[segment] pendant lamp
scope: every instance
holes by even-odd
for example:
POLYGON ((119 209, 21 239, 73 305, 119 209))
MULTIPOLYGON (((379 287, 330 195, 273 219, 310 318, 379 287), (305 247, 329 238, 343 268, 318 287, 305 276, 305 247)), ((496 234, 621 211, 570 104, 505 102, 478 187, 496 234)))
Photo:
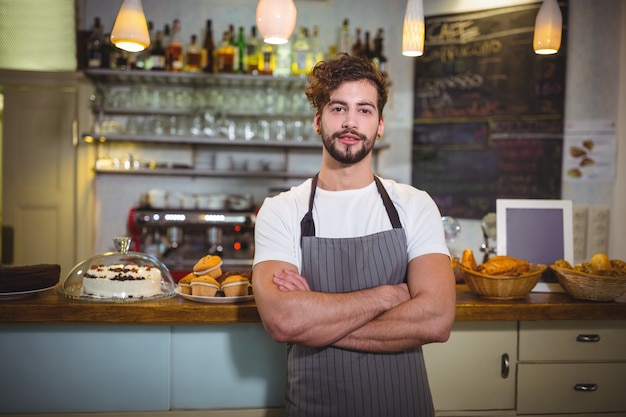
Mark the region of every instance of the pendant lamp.
POLYGON ((544 0, 536 17, 534 33, 533 47, 536 54, 543 55, 554 54, 558 52, 561 43, 562 31, 562 15, 557 0, 544 0))
POLYGON ((287 43, 295 28, 296 24, 297 11, 293 0, 259 0, 256 11, 256 22, 260 35, 266 43, 273 44, 282 44, 287 43))
POLYGON ((408 0, 407 3, 404 21, 402 40, 402 55, 410 57, 418 57, 423 55, 424 49, 425 25, 424 21, 423 0, 408 0))
POLYGON ((124 0, 116 19, 110 37, 113 44, 119 48, 131 52, 138 52, 147 48, 150 44, 150 37, 145 16, 142 7, 141 0, 124 0))

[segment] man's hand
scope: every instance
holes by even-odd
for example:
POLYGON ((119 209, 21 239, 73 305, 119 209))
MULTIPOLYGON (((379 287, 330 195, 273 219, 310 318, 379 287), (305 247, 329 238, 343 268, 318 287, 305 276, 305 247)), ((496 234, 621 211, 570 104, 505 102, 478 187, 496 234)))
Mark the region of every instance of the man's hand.
POLYGON ((295 271, 289 269, 285 269, 280 271, 275 272, 273 276, 273 282, 278 286, 279 290, 284 291, 310 291, 310 288, 306 279, 295 271))

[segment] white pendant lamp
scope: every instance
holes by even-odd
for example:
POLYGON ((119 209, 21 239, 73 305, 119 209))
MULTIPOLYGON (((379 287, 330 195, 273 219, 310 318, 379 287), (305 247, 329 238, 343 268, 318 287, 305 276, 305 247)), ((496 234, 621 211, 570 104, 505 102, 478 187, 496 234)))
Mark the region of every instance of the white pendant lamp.
POLYGON ((145 16, 142 7, 141 0, 124 0, 116 19, 110 37, 113 44, 119 48, 131 52, 138 52, 147 48, 150 44, 150 37, 145 16))
POLYGON ((293 0, 259 0, 256 11, 256 22, 260 35, 266 43, 273 44, 282 44, 287 43, 295 28, 296 24, 297 11, 293 0))
POLYGON ((533 47, 536 54, 543 55, 553 54, 557 53, 560 47, 562 34, 562 15, 557 0, 544 0, 536 17, 534 33, 533 47))
POLYGON ((424 49, 425 23, 424 24, 423 0, 408 0, 405 14, 402 38, 402 55, 410 57, 418 57, 423 55, 424 49))

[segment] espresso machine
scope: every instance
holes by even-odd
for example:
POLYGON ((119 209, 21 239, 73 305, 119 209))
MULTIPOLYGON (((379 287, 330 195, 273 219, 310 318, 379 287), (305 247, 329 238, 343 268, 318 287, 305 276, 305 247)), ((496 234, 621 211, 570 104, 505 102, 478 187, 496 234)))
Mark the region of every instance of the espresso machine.
POLYGON ((127 227, 133 243, 132 250, 143 252, 159 259, 167 266, 176 281, 191 271, 197 261, 208 254, 218 255, 222 258, 224 271, 249 271, 252 265, 254 250, 254 226, 256 216, 255 212, 171 209, 132 208, 128 216, 127 227))

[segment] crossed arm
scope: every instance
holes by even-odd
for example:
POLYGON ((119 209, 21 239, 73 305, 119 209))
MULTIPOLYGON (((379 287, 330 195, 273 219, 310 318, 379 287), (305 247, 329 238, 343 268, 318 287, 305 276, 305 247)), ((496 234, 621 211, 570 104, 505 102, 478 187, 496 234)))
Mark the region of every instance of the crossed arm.
POLYGON ((410 261, 408 267, 408 284, 380 286, 348 293, 323 293, 310 290, 304 278, 298 274, 294 265, 278 261, 266 261, 255 266, 253 273, 253 285, 256 302, 265 327, 270 335, 279 342, 289 342, 312 346, 332 346, 355 350, 378 352, 401 351, 428 343, 447 341, 454 317, 456 299, 454 276, 447 256, 440 254, 429 254, 420 256, 410 261))

